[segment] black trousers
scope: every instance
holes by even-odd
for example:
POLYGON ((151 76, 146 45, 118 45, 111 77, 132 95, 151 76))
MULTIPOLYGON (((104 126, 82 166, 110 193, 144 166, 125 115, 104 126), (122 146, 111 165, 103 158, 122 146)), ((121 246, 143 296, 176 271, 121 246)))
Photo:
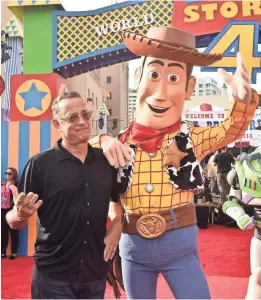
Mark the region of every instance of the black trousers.
POLYGON ((104 299, 104 297, 106 286, 106 276, 104 279, 90 282, 72 281, 65 281, 48 278, 47 275, 43 276, 34 268, 32 279, 31 289, 31 293, 32 299, 104 299))
POLYGON ((11 239, 11 253, 13 254, 17 254, 18 250, 19 242, 19 231, 12 229, 11 229, 6 220, 6 215, 9 210, 10 212, 10 209, 1 209, 1 251, 3 255, 4 253, 5 255, 8 244, 9 237, 9 233, 10 231, 11 239))

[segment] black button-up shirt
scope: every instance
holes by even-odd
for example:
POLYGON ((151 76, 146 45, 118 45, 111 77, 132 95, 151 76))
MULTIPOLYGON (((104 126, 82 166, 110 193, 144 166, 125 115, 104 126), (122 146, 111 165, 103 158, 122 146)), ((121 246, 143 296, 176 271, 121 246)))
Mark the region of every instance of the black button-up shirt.
POLYGON ((92 281, 104 278, 107 273, 107 264, 104 260, 104 241, 108 211, 110 201, 117 202, 119 198, 116 188, 117 179, 116 170, 109 165, 101 150, 88 146, 88 154, 84 163, 63 148, 60 139, 54 148, 33 156, 25 167, 19 187, 19 191, 36 193, 44 201, 38 211, 37 226, 37 236, 34 257, 37 271, 49 277, 64 280, 71 280, 92 281))

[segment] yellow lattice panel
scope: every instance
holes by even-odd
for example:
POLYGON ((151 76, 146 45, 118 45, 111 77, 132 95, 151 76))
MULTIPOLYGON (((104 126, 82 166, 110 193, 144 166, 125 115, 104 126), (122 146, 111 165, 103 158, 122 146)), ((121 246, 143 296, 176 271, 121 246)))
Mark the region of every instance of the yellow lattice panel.
POLYGON ((59 0, 12 0, 8 2, 8 7, 15 6, 29 6, 46 5, 54 5, 61 4, 61 1, 59 0))
POLYGON ((57 16, 57 62, 59 62, 92 52, 98 51, 105 48, 117 46, 122 43, 120 31, 125 30, 129 30, 141 34, 146 34, 149 26, 168 26, 172 20, 173 1, 147 1, 136 4, 122 7, 107 11, 94 15, 77 16, 69 15, 65 12, 57 16))

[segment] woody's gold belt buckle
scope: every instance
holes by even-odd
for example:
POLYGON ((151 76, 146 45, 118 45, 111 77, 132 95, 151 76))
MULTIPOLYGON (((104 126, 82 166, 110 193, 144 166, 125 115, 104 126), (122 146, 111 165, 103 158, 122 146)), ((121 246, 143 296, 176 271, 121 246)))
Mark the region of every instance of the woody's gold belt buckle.
POLYGON ((153 214, 147 214, 139 218, 136 224, 136 229, 139 235, 144 238, 149 239, 154 239, 159 237, 165 233, 166 231, 166 222, 164 218, 160 215, 152 213, 153 214))

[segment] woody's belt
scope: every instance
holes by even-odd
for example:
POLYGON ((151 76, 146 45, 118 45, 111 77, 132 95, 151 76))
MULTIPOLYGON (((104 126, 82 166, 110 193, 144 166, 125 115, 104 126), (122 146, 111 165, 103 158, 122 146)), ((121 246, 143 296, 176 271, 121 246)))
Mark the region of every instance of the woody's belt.
POLYGON ((138 234, 142 237, 148 239, 154 239, 159 237, 167 231, 169 231, 194 225, 197 223, 195 205, 191 204, 189 205, 183 206, 173 209, 165 211, 161 211, 156 213, 151 213, 143 215, 137 214, 126 214, 124 222, 123 232, 130 234, 138 234))

